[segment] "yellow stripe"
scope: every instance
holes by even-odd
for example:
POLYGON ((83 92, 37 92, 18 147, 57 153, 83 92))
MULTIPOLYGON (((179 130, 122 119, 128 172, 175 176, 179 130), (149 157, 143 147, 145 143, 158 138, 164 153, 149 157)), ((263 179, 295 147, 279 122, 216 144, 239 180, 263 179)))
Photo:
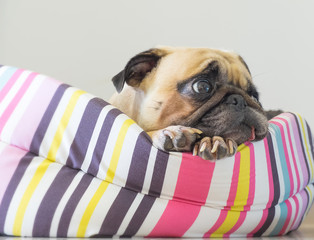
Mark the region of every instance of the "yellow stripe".
POLYGON ((26 210, 27 207, 32 196, 40 181, 44 175, 47 170, 49 166, 52 162, 46 159, 39 165, 39 166, 36 171, 25 192, 20 202, 15 219, 13 229, 13 235, 15 235, 20 236, 24 217, 26 210))
POLYGON ((98 203, 105 192, 109 184, 113 181, 118 163, 121 151, 126 134, 130 126, 135 123, 132 119, 127 119, 123 124, 118 135, 117 141, 116 141, 113 153, 107 173, 105 180, 103 181, 99 187, 91 200, 88 205, 84 213, 79 226, 77 233, 77 237, 84 237, 86 232, 87 227, 94 211, 98 203))
POLYGON ((76 90, 73 94, 68 104, 59 124, 50 148, 47 155, 47 158, 53 161, 55 161, 56 155, 62 141, 62 138, 65 130, 68 124, 75 107, 78 100, 80 96, 87 92, 80 90, 76 90))
POLYGON ((250 148, 243 144, 239 147, 237 151, 241 152, 240 165, 238 183, 236 196, 234 202, 234 204, 228 212, 226 218, 223 223, 210 237, 223 237, 223 235, 233 228, 233 227, 237 222, 240 216, 240 212, 244 210, 244 207, 247 203, 249 191, 250 183, 250 148))
POLYGON ((211 234, 210 238, 222 238, 224 234, 231 230, 238 220, 240 216, 240 212, 236 211, 233 211, 229 210, 227 214, 226 218, 221 226, 212 234, 211 234))
POLYGON ((109 183, 105 181, 102 181, 98 188, 96 192, 93 196, 86 209, 81 220, 77 233, 77 237, 85 237, 85 233, 89 222, 92 215, 98 203, 109 185, 109 183))
POLYGON ((247 203, 250 185, 250 148, 243 144, 242 149, 238 149, 238 151, 241 151, 240 167, 237 191, 234 203, 234 206, 231 207, 231 210, 239 211, 243 211, 244 207, 247 203))
POLYGON ((121 128, 116 142, 115 145, 112 157, 110 163, 105 180, 111 183, 112 182, 115 175, 116 170, 118 163, 121 151, 126 134, 128 129, 131 125, 135 123, 132 119, 127 119, 123 124, 121 128))
POLYGON ((312 205, 311 203, 313 200, 313 193, 309 186, 306 187, 306 188, 309 195, 309 200, 306 212, 305 216, 310 210, 312 205))
POLYGON ((309 149, 306 135, 305 130, 305 129, 302 117, 298 114, 298 116, 300 120, 301 125, 302 127, 303 137, 305 144, 307 155, 309 160, 308 162, 310 163, 311 171, 311 178, 313 178, 314 173, 313 162, 312 164, 313 160, 312 161, 311 156, 309 152, 309 149))

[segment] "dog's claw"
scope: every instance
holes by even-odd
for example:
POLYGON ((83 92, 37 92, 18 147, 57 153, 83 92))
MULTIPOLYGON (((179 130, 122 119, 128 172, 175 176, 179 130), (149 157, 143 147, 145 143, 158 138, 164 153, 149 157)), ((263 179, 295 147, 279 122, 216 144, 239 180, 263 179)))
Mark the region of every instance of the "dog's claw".
POLYGON ((236 151, 237 145, 234 140, 230 139, 226 139, 226 140, 218 136, 214 136, 213 138, 207 137, 202 138, 199 142, 196 143, 194 148, 193 155, 197 155, 201 157, 206 160, 215 160, 220 159, 234 155, 236 151))
POLYGON ((214 145, 211 151, 211 153, 215 153, 217 150, 219 145, 219 141, 217 141, 219 140, 215 141, 214 145))

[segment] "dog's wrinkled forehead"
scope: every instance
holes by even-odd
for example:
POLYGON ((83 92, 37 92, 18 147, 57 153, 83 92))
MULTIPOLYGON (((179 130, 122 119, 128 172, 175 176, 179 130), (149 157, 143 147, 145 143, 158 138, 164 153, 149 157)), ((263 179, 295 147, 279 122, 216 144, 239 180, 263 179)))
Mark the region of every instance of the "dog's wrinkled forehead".
POLYGON ((252 84, 250 72, 244 60, 237 53, 206 48, 191 48, 169 47, 158 47, 138 54, 129 60, 125 68, 113 78, 113 82, 118 92, 121 91, 125 83, 133 87, 139 87, 150 74, 149 73, 154 72, 156 78, 164 80, 167 79, 171 79, 171 82, 180 82, 204 72, 208 70, 208 68, 212 63, 216 63, 216 66, 219 71, 219 75, 224 84, 228 83, 247 91, 252 84))
POLYGON ((247 65, 241 56, 233 52, 224 51, 206 48, 184 48, 163 47, 156 49, 152 49, 158 54, 162 54, 163 58, 159 66, 163 72, 168 73, 172 71, 176 78, 183 80, 187 79, 207 71, 207 73, 215 62, 215 70, 220 72, 221 81, 225 81, 224 84, 227 83, 237 86, 246 91, 252 84, 252 80, 250 72, 247 65))

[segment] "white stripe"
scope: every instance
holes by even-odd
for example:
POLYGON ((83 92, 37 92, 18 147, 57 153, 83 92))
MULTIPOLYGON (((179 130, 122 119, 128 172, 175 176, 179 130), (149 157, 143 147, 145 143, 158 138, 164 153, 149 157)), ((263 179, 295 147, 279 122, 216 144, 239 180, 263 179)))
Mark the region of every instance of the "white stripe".
POLYGON ((101 179, 105 179, 107 174, 114 151, 118 136, 120 132, 121 128, 125 121, 129 119, 130 118, 123 114, 119 114, 116 118, 110 130, 110 131, 105 149, 99 167, 97 175, 97 177, 101 179))
POLYGON ((177 182, 181 164, 182 162, 182 153, 175 152, 171 152, 171 154, 169 154, 169 157, 167 166, 165 174, 164 181, 161 193, 163 198, 170 199, 172 199, 174 194, 177 182))
POLYGON ((4 149, 8 146, 8 144, 3 142, 0 140, 0 155, 4 149))
POLYGON ((261 141, 255 142, 253 143, 254 147, 254 151, 255 171, 255 190, 254 199, 251 207, 251 211, 254 210, 261 210, 265 209, 267 204, 269 200, 269 177, 267 163, 265 145, 263 140, 261 141))
POLYGON ((211 182, 211 183, 205 205, 211 207, 218 208, 222 208, 227 205, 227 201, 229 196, 232 180, 234 166, 235 160, 235 156, 232 157, 228 158, 227 158, 222 161, 216 161, 211 182))
POLYGON ((66 164, 66 163, 72 143, 74 139, 83 115, 85 110, 88 103, 91 99, 91 95, 87 94, 83 94, 78 100, 74 108, 67 126, 63 134, 61 143, 56 155, 56 161, 62 164, 66 164))
MULTIPOLYGON (((140 133, 143 131, 137 124, 132 124, 129 128, 126 134, 121 151, 120 156, 114 178, 113 183, 119 186, 125 186, 128 175, 129 172, 135 146, 140 133)), ((137 159, 134 160, 137 161, 137 159)))
POLYGON ((117 235, 120 236, 124 233, 133 217, 142 200, 144 196, 143 194, 137 194, 135 198, 127 212, 120 226, 118 232, 117 230, 117 235))
POLYGON ((86 172, 87 172, 93 156, 96 144, 99 137, 102 126, 104 122, 104 120, 110 110, 114 107, 110 105, 106 105, 101 111, 98 118, 94 129, 92 135, 84 160, 82 164, 81 169, 86 172))
POLYGON ((16 95, 27 78, 31 73, 30 71, 23 71, 22 73, 16 81, 12 87, 2 101, 0 105, 0 116, 2 115, 5 110, 11 102, 12 100, 16 95))
POLYGON ((136 234, 136 236, 141 237, 147 236, 148 234, 152 232, 165 210, 168 204, 168 200, 160 199, 162 198, 157 198, 154 203, 152 207, 149 212, 140 228, 136 234))
MULTIPOLYGON (((116 198, 121 189, 120 187, 116 186, 113 184, 109 184, 105 192, 102 196, 94 210, 89 222, 89 223, 86 229, 85 236, 90 236, 99 233, 100 229, 105 218, 108 212, 116 198)), ((81 212, 85 212, 81 209, 80 210, 81 212)), ((76 232, 73 233, 76 234, 76 232)))
POLYGON ((62 167, 62 165, 54 163, 51 163, 47 169, 46 173, 44 175, 41 179, 32 195, 25 212, 24 219, 21 232, 23 236, 31 236, 36 215, 36 214, 41 203, 49 187, 62 167))
POLYGON ((230 238, 237 237, 244 237, 249 233, 251 232, 257 227, 261 220, 263 215, 263 210, 255 211, 251 211, 248 211, 246 216, 245 219, 241 225, 235 232, 230 235, 230 238))
POLYGON ((66 205, 68 202, 70 198, 76 189, 81 180, 84 175, 84 173, 80 171, 79 171, 75 177, 73 179, 71 183, 65 192, 60 201, 57 207, 54 215, 52 221, 50 231, 50 237, 56 237, 57 235, 57 233, 62 214, 65 209, 66 205))
POLYGON ((199 238, 200 233, 204 234, 212 228, 217 221, 220 215, 221 211, 221 209, 217 208, 206 207, 202 206, 198 215, 196 219, 188 230, 183 236, 184 237, 195 237, 199 238))
POLYGON ((4 66, 3 66, 1 67, 0 68, 0 79, 1 77, 4 73, 5 72, 12 67, 4 66))
POLYGON ((8 209, 4 228, 4 232, 7 234, 12 235, 13 233, 13 228, 17 211, 24 194, 26 190, 38 167, 45 159, 44 159, 40 157, 37 157, 33 158, 30 164, 25 171, 23 176, 20 181, 19 185, 17 187, 11 200, 10 205, 8 209))
POLYGON ((146 170, 144 180, 142 192, 144 194, 148 194, 149 192, 150 187, 152 179, 153 171, 154 173, 154 168, 158 151, 153 145, 151 148, 151 149, 150 153, 146 170))
POLYGON ((52 118, 48 127, 45 135, 43 139, 40 147, 39 154, 41 156, 47 157, 48 153, 49 149, 50 151, 51 144, 58 128, 60 122, 69 102, 71 98, 75 91, 79 90, 70 86, 64 93, 56 110, 52 117, 52 118))
POLYGON ((23 96, 14 110, 9 120, 6 124, 4 128, 2 133, 3 139, 7 142, 11 143, 11 139, 15 129, 18 124, 23 116, 26 110, 33 98, 33 97, 42 83, 45 77, 41 75, 37 75, 30 85, 29 87, 23 96))

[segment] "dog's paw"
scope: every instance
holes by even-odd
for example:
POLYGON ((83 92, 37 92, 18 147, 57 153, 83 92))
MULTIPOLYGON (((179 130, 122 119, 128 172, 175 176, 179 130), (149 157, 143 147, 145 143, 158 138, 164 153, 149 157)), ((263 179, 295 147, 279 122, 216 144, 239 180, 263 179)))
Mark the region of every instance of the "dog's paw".
POLYGON ((235 141, 231 139, 225 139, 225 141, 222 137, 216 136, 215 136, 211 138, 209 137, 205 137, 203 138, 199 141, 195 143, 193 151, 193 155, 197 155, 201 157, 206 160, 216 160, 232 156, 234 155, 237 149, 237 145, 235 141))
POLYGON ((181 152, 188 151, 192 151, 193 148, 195 143, 200 137, 201 131, 195 128, 186 127, 178 125, 174 125, 176 126, 170 126, 164 129, 159 130, 155 132, 152 136, 152 139, 153 143, 157 148, 168 151, 177 151, 181 152))

